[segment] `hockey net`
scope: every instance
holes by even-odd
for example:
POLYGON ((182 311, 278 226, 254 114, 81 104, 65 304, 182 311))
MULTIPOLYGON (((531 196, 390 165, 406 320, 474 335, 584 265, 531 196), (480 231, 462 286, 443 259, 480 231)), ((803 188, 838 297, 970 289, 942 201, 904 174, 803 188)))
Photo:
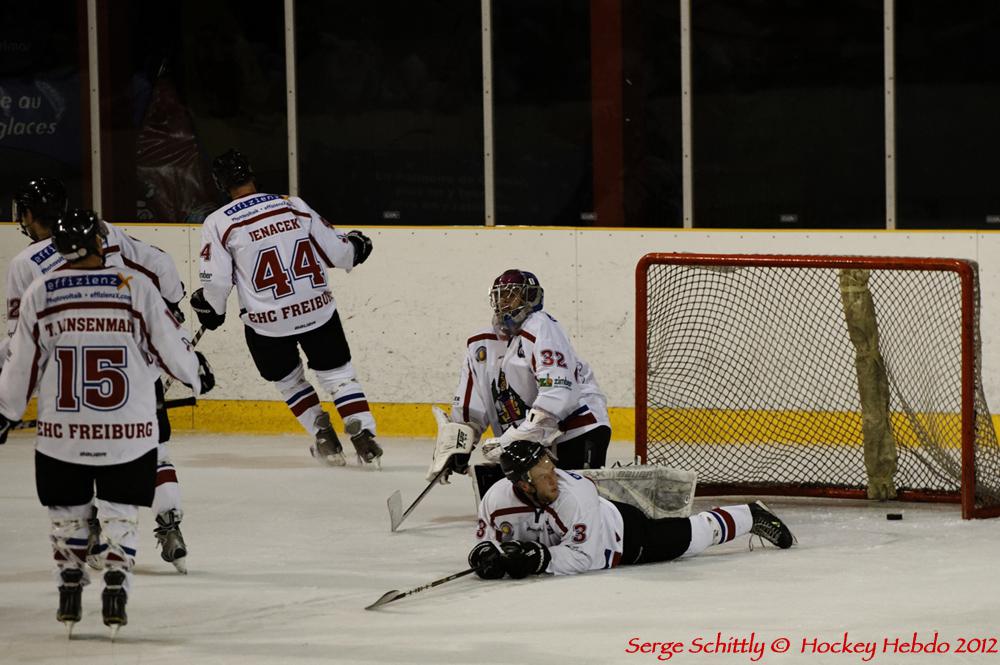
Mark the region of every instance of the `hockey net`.
POLYGON ((961 502, 963 518, 1000 516, 1000 448, 981 386, 978 273, 975 262, 949 259, 808 256, 649 254, 637 265, 636 390, 636 453, 643 462, 695 470, 700 495, 745 493, 961 502))

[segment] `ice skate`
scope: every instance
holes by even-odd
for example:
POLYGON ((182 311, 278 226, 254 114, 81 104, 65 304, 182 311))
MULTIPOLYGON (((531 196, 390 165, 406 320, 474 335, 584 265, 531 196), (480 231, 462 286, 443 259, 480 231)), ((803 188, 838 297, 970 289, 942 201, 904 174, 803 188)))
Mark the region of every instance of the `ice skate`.
POLYGON ((81 620, 81 604, 83 571, 74 567, 60 571, 62 583, 58 588, 59 592, 59 606, 57 612, 57 620, 65 624, 68 630, 68 637, 72 637, 73 626, 81 620))
POLYGON ((112 570, 104 574, 105 587, 102 593, 102 614, 104 624, 111 629, 111 639, 114 640, 120 627, 127 624, 126 606, 127 594, 123 586, 126 578, 125 573, 119 570, 112 570))
POLYGON ((361 422, 358 420, 353 420, 345 425, 345 431, 350 437, 356 451, 359 464, 370 464, 374 463, 379 470, 381 470, 381 458, 383 451, 376 441, 373 434, 368 429, 361 429, 361 422))
POLYGON ((333 466, 346 466, 346 460, 343 454, 341 445, 338 438, 331 425, 329 414, 322 412, 316 419, 314 423, 318 430, 316 434, 315 443, 310 449, 312 456, 320 462, 333 466))
POLYGON ((155 519, 158 526, 154 531, 158 545, 161 549, 161 558, 168 563, 172 563, 180 573, 187 574, 186 561, 187 549, 179 526, 181 519, 181 513, 177 510, 171 510, 158 514, 155 519))
POLYGON ((98 511, 96 506, 91 506, 91 516, 87 519, 88 529, 89 529, 88 538, 86 563, 92 569, 96 571, 103 571, 103 562, 100 555, 104 548, 101 545, 100 538, 102 531, 100 521, 98 517, 98 511))
POLYGON ((762 501, 756 501, 748 505, 754 522, 749 533, 758 536, 782 549, 790 548, 795 541, 794 537, 782 520, 772 513, 762 501))

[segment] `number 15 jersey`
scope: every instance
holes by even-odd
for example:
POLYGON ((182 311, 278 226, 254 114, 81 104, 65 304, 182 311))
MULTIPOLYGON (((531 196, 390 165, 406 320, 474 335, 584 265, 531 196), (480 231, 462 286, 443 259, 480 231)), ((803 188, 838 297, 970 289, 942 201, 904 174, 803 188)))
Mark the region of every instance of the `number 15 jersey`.
POLYGON ((353 268, 354 246, 330 224, 298 197, 284 197, 263 193, 254 193, 236 199, 209 215, 204 222, 200 255, 200 276, 206 299, 216 312, 225 313, 228 296, 235 284, 241 307, 240 316, 244 323, 263 336, 283 337, 311 330, 327 322, 335 310, 335 302, 329 289, 326 271, 327 267, 353 268))

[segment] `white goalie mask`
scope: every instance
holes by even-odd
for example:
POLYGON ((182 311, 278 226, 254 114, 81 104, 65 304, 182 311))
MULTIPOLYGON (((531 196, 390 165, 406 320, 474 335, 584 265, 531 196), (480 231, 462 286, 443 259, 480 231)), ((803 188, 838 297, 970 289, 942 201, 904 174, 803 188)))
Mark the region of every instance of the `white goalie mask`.
POLYGON ((494 323, 504 334, 513 335, 518 333, 525 319, 532 313, 542 310, 544 292, 537 278, 533 273, 516 269, 509 269, 495 279, 490 292, 490 303, 494 313, 494 323))

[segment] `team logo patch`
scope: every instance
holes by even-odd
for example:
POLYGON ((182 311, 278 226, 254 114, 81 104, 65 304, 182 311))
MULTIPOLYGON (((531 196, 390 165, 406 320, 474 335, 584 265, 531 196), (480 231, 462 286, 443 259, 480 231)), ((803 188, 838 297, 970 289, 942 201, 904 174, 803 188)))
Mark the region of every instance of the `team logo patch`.
POLYGON ((524 418, 528 410, 528 406, 517 392, 509 384, 505 374, 501 369, 496 381, 491 384, 491 392, 498 419, 501 424, 507 427, 514 426, 524 418))
POLYGON ((500 523, 498 528, 499 538, 502 542, 508 542, 514 539, 513 531, 513 527, 511 523, 505 521, 500 523))
POLYGON ((487 356, 487 352, 485 346, 479 346, 475 352, 475 359, 479 362, 484 362, 487 356))

